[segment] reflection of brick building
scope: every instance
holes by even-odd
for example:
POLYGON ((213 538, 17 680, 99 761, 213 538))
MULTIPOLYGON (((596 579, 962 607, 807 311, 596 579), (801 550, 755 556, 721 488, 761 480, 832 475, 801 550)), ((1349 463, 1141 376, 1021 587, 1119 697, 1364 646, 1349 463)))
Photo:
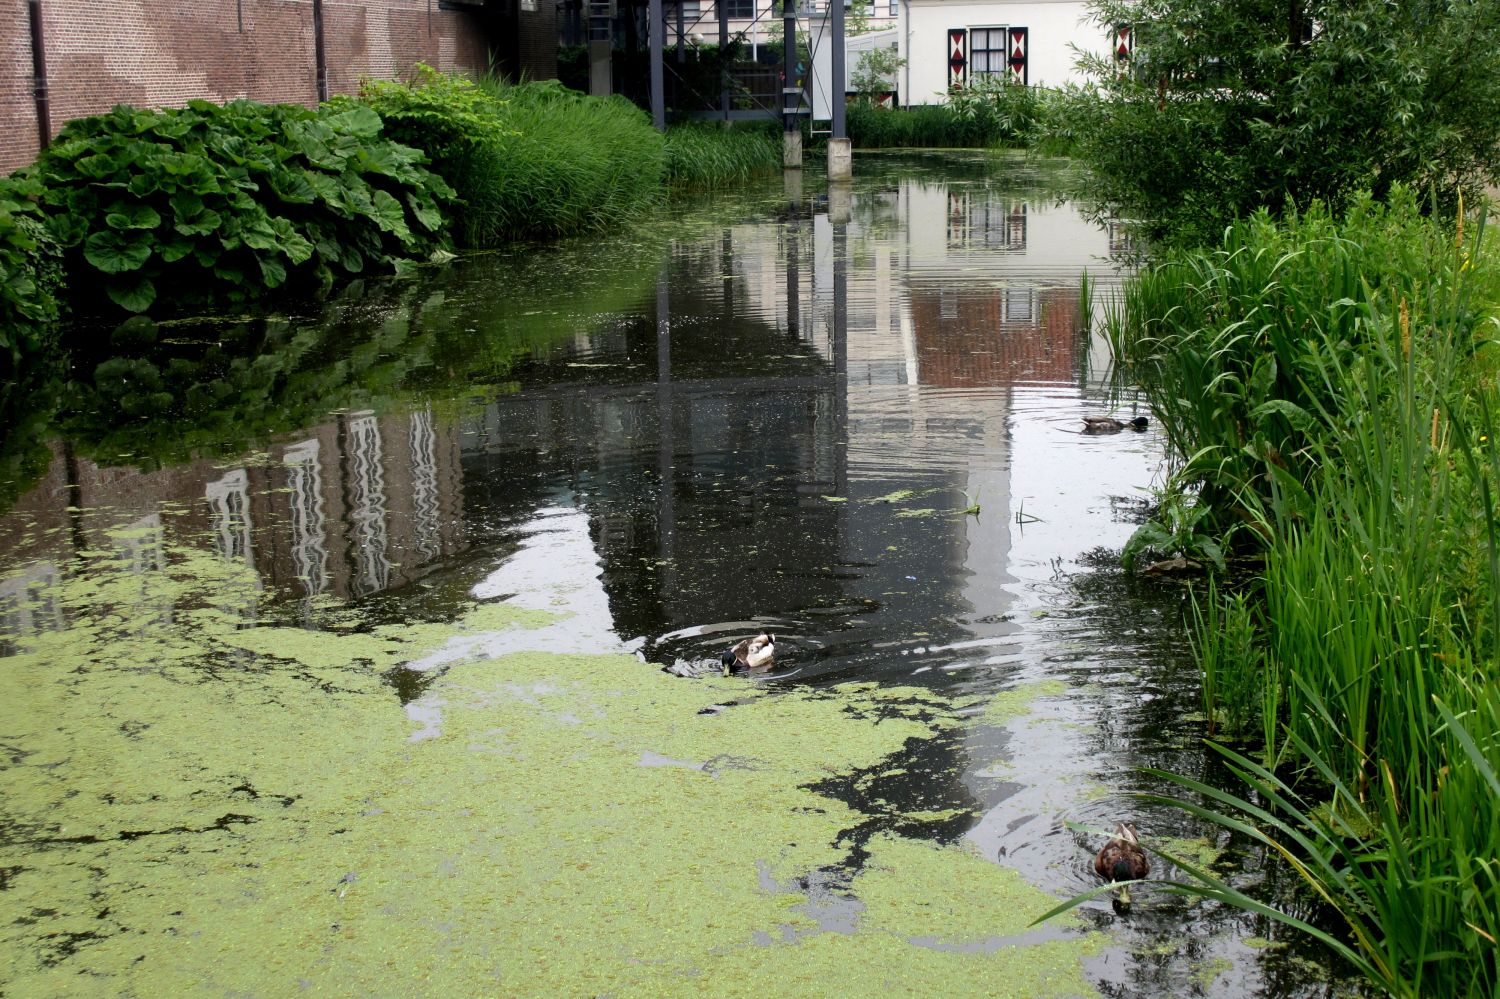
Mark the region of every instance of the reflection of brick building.
POLYGON ((326 594, 348 599, 399 586, 419 578, 425 567, 463 548, 461 476, 458 427, 423 411, 377 416, 371 413, 342 414, 242 466, 200 461, 152 471, 101 466, 59 448, 46 476, 0 523, 0 542, 25 569, 0 580, 0 626, 11 636, 62 625, 34 601, 40 584, 57 577, 80 551, 118 552, 132 571, 144 574, 164 568, 168 544, 207 549, 252 568, 263 588, 294 596, 326 594))
POLYGON ((1078 291, 1064 288, 914 288, 909 292, 921 383, 943 387, 996 386, 1029 381, 1071 382, 1077 375, 1078 291))

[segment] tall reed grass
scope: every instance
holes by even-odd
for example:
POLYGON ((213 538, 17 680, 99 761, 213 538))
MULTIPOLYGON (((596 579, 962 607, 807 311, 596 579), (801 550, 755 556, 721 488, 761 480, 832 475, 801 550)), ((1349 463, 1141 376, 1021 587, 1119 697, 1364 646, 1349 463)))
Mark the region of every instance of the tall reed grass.
POLYGON ((681 190, 706 190, 725 185, 743 183, 756 177, 775 173, 782 168, 782 140, 780 127, 769 128, 754 126, 725 127, 718 124, 684 124, 671 127, 665 137, 666 176, 670 187, 681 190))
POLYGON ((555 80, 513 84, 491 77, 475 81, 419 66, 411 82, 366 81, 357 97, 336 98, 336 103, 368 105, 384 118, 386 135, 427 152, 434 168, 457 192, 462 204, 452 223, 457 242, 472 247, 495 246, 512 240, 560 237, 618 225, 643 217, 662 195, 667 159, 661 135, 652 128, 647 115, 622 97, 595 98, 566 89, 555 80))
POLYGON ((1499 347, 1500 261, 1482 245, 1483 225, 1467 239, 1421 216, 1411 195, 1399 191, 1386 208, 1359 200, 1341 218, 1318 206, 1275 223, 1263 215, 1231 227, 1217 251, 1185 254, 1144 272, 1127 290, 1127 311, 1109 318, 1111 344, 1147 392, 1181 464, 1174 484, 1214 511, 1222 528, 1265 559, 1255 595, 1206 593, 1193 632, 1210 715, 1242 738, 1260 737, 1259 753, 1222 750, 1250 791, 1231 793, 1179 777, 1191 811, 1252 836, 1286 857, 1321 901, 1342 917, 1343 932, 1329 934, 1266 907, 1201 871, 1192 890, 1278 917, 1322 936, 1390 995, 1493 996, 1500 988, 1500 670, 1500 557, 1495 492, 1500 474, 1494 353, 1499 347))
POLYGON ((468 163, 467 199, 462 224, 470 245, 489 245, 513 239, 553 237, 620 225, 642 216, 662 195, 665 166, 663 137, 651 127, 648 115, 622 97, 594 98, 564 88, 554 80, 513 85, 489 77, 479 83, 485 91, 506 104, 506 124, 514 133, 488 145, 468 163))

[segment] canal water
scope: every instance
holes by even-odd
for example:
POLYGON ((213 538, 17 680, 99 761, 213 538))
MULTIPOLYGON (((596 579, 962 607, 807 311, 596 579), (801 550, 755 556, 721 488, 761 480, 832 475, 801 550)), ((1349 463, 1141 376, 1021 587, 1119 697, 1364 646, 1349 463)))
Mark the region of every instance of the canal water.
POLYGON ((1155 432, 1083 435, 1084 415, 1144 413, 1142 402, 1115 385, 1092 317, 1109 303, 1131 252, 1122 228, 1090 221, 1067 200, 1067 165, 957 153, 860 158, 852 191, 830 191, 812 175, 667 208, 648 233, 467 258, 414 279, 354 286, 315 312, 207 319, 99 332, 100 342, 144 344, 145 369, 80 357, 50 430, 20 444, 0 530, 0 888, 1 994, 652 994, 1326 995, 1341 988, 1322 956, 1268 921, 1151 888, 1120 914, 1103 897, 1037 928, 1028 924, 1057 902, 1095 886, 1091 855, 1115 821, 1134 820, 1147 842, 1283 904, 1299 905, 1289 874, 1243 844, 1137 792, 1174 793, 1145 767, 1223 781, 1205 749, 1180 584, 1130 579, 1116 565, 1165 463, 1155 432), (761 630, 777 636, 773 667, 724 677, 718 653, 761 630))

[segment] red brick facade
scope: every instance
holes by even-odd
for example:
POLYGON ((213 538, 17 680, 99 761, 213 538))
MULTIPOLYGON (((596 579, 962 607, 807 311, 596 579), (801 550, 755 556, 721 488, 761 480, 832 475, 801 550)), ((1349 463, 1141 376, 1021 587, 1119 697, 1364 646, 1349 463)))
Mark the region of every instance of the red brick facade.
MULTIPOLYGON (((196 97, 219 101, 243 96, 267 102, 317 102, 312 0, 118 0, 106 4, 81 0, 41 0, 43 35, 53 135, 69 119, 97 113, 121 102, 145 106, 179 106, 196 97)), ((538 3, 536 13, 520 12, 510 26, 481 6, 473 11, 442 9, 438 0, 372 0, 363 4, 326 0, 322 4, 329 92, 352 92, 361 76, 400 77, 420 60, 443 70, 482 72, 489 67, 496 34, 551 33, 551 69, 543 57, 526 60, 528 77, 555 76, 555 10, 551 0, 538 3)), ((27 0, 0 0, 0 173, 31 163, 39 149, 27 0)))

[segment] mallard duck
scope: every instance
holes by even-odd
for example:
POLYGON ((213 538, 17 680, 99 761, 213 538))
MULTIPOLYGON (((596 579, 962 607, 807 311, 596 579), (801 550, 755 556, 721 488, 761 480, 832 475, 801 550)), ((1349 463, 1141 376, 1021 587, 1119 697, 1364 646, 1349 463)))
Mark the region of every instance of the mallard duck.
MULTIPOLYGON (((1115 882, 1138 880, 1148 875, 1149 867, 1147 855, 1139 843, 1134 825, 1126 821, 1116 825, 1114 835, 1097 853, 1094 866, 1096 872, 1104 881, 1115 882)), ((1114 903, 1116 908, 1122 910, 1130 909, 1131 901, 1128 886, 1120 889, 1114 903)))
POLYGON ((1138 416, 1128 421, 1123 421, 1109 416, 1084 416, 1084 434, 1110 434, 1117 433, 1127 428, 1139 431, 1145 430, 1148 424, 1148 419, 1144 416, 1138 416))
POLYGON ((745 639, 722 653, 720 659, 726 673, 736 667, 745 668, 758 668, 772 665, 775 653, 775 635, 770 633, 763 633, 751 638, 745 639))

